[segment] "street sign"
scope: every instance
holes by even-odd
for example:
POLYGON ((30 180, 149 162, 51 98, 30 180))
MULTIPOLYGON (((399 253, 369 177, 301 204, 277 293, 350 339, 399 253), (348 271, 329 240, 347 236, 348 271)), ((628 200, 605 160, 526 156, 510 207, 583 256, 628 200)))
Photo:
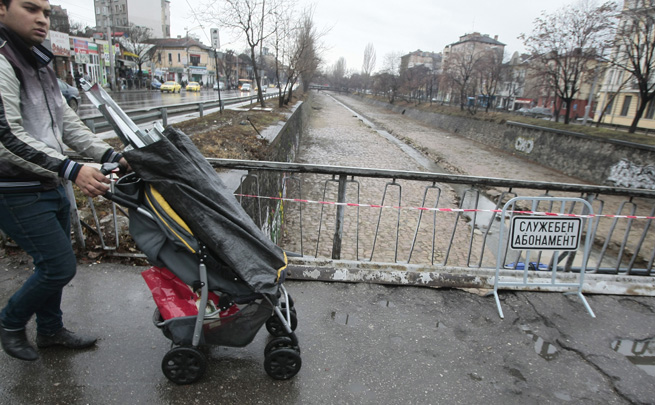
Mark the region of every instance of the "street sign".
POLYGON ((568 251, 577 250, 579 245, 581 233, 581 218, 574 217, 570 218, 535 216, 514 216, 511 222, 511 231, 510 248, 516 250, 557 250, 568 251))

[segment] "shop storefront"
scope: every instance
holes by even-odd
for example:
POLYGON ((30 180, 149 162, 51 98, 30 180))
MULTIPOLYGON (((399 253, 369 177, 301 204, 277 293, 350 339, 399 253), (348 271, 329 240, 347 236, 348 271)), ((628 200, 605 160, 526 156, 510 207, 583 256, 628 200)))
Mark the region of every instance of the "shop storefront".
POLYGON ((58 77, 65 81, 72 82, 72 70, 70 46, 69 34, 54 31, 50 31, 49 36, 50 48, 54 55, 53 69, 54 69, 58 77))

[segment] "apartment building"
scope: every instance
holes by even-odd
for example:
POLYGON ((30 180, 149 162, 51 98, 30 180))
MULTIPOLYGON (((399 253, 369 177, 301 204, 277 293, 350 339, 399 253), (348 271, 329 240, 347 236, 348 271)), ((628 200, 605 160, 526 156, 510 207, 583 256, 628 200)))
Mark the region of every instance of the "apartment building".
MULTIPOLYGON (((597 96, 596 119, 600 119, 603 124, 615 125, 625 127, 631 127, 640 104, 640 95, 637 81, 631 73, 620 67, 614 65, 609 66, 601 80, 597 96)), ((619 24, 620 29, 618 34, 613 54, 619 64, 631 65, 625 62, 627 58, 639 59, 642 65, 641 71, 645 73, 648 65, 652 66, 654 62, 651 49, 653 45, 653 32, 647 33, 642 30, 649 25, 651 30, 655 21, 655 8, 647 2, 635 0, 626 0, 623 9, 624 15, 619 24), (628 55, 624 50, 627 43, 631 43, 635 45, 628 55), (628 35, 627 40, 620 39, 618 35, 628 35)), ((647 129, 655 129, 655 99, 648 103, 637 125, 638 128, 647 129)), ((651 77, 651 81, 655 78, 651 77)))
POLYGON ((203 44, 195 38, 191 37, 182 37, 178 38, 155 38, 147 41, 155 46, 155 53, 151 62, 154 66, 154 74, 164 80, 174 80, 180 82, 196 81, 205 84, 212 84, 215 80, 215 60, 212 48, 203 44))
POLYGON ((152 37, 157 38, 166 38, 170 37, 170 0, 94 0, 96 24, 96 29, 103 33, 107 32, 110 26, 112 32, 124 30, 132 24, 145 27, 150 28, 152 37))
MULTIPOLYGON (((492 38, 488 35, 476 32, 460 36, 459 41, 447 45, 443 51, 443 72, 440 89, 440 98, 447 102, 456 101, 462 105, 467 104, 472 105, 482 93, 482 89, 473 83, 473 76, 475 72, 488 70, 489 65, 502 63, 504 54, 505 44, 498 41, 497 35, 492 38)), ((495 100, 485 100, 484 103, 493 103, 495 100)))
POLYGON ((439 71, 441 68, 442 57, 441 53, 427 52, 421 51, 420 49, 402 56, 401 55, 400 72, 419 66, 424 66, 433 71, 439 71))

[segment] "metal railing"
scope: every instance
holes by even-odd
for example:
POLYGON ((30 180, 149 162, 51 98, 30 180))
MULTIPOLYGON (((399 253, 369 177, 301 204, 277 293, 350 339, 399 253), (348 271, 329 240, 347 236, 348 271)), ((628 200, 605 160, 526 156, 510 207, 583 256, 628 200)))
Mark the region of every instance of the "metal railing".
MULTIPOLYGON (((202 101, 144 108, 125 111, 129 118, 137 124, 157 120, 161 120, 164 127, 168 125, 168 117, 191 113, 199 113, 201 118, 204 114, 205 110, 224 107, 230 105, 246 103, 252 104, 257 102, 257 95, 224 99, 219 102, 218 100, 202 101)), ((87 116, 82 118, 83 122, 95 133, 111 130, 112 126, 101 113, 87 116)), ((271 92, 270 94, 263 94, 264 99, 270 99, 278 96, 271 92)))
MULTIPOLYGON (((431 173, 241 160, 208 159, 213 166, 222 170, 231 169, 243 174, 236 195, 253 220, 287 251, 309 258, 324 258, 378 263, 417 264, 436 267, 451 266, 472 269, 495 269, 498 244, 508 242, 498 240, 499 228, 508 224, 499 214, 504 203, 516 196, 571 197, 583 198, 591 204, 594 215, 583 219, 591 222, 593 247, 586 265, 587 273, 642 275, 651 276, 655 256, 655 232, 650 231, 655 212, 655 191, 559 183, 526 181, 431 173)), ((573 252, 554 264, 566 272, 575 272, 583 255, 573 252)), ((523 251, 505 252, 507 269, 524 259, 523 251)), ((535 211, 556 212, 557 206, 520 208, 535 211)), ((543 262, 549 266, 548 258, 536 257, 536 269, 543 262)))

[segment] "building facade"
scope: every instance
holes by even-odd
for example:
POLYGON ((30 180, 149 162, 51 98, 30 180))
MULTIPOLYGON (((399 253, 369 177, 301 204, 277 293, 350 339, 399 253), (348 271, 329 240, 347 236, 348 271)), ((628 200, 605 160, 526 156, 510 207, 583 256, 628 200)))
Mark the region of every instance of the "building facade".
POLYGON ((151 31, 151 36, 157 38, 166 38, 170 37, 170 0, 94 0, 96 24, 96 29, 100 32, 105 33, 108 31, 114 32, 127 29, 132 24, 149 28, 151 31), (158 10, 158 12, 153 12, 153 10, 158 10))
POLYGON ((426 52, 420 50, 420 49, 402 56, 401 55, 400 71, 401 73, 406 70, 419 66, 424 66, 433 71, 438 71, 441 69, 442 53, 426 52))
POLYGON ((459 41, 447 45, 443 51, 442 74, 439 99, 448 102, 456 102, 462 105, 473 105, 477 102, 481 102, 486 105, 496 104, 496 100, 489 100, 490 96, 484 95, 485 80, 490 80, 479 77, 483 73, 488 73, 497 68, 498 73, 494 80, 500 80, 500 67, 503 60, 505 44, 498 41, 497 35, 492 38, 488 35, 476 32, 460 36, 459 41))
POLYGON ((181 38, 156 38, 148 41, 155 46, 153 56, 151 62, 154 76, 159 77, 163 80, 174 80, 181 83, 184 82, 194 81, 209 85, 214 84, 216 75, 215 60, 212 48, 203 44, 193 37, 185 37, 181 38))
MULTIPOLYGON (((640 94, 638 84, 632 73, 616 65, 610 65, 601 79, 597 95, 596 118, 604 124, 615 126, 630 127, 636 115, 640 102, 640 94)), ((628 41, 617 38, 613 54, 619 64, 630 65, 623 59, 628 57, 639 59, 642 66, 641 71, 644 73, 655 68, 655 59, 651 52, 646 52, 636 49, 652 49, 653 45, 655 17, 655 8, 652 2, 646 1, 626 0, 623 7, 624 17, 618 25, 623 28, 619 35, 634 35, 628 41), (626 45, 626 42, 631 43, 635 46, 629 55, 623 54, 620 48, 626 45), (644 32, 645 27, 650 26, 651 32, 644 32), (633 26, 640 23, 641 27, 633 26)), ((638 128, 647 129, 655 129, 655 99, 649 102, 638 123, 638 128)), ((650 81, 655 80, 651 75, 650 81)))

